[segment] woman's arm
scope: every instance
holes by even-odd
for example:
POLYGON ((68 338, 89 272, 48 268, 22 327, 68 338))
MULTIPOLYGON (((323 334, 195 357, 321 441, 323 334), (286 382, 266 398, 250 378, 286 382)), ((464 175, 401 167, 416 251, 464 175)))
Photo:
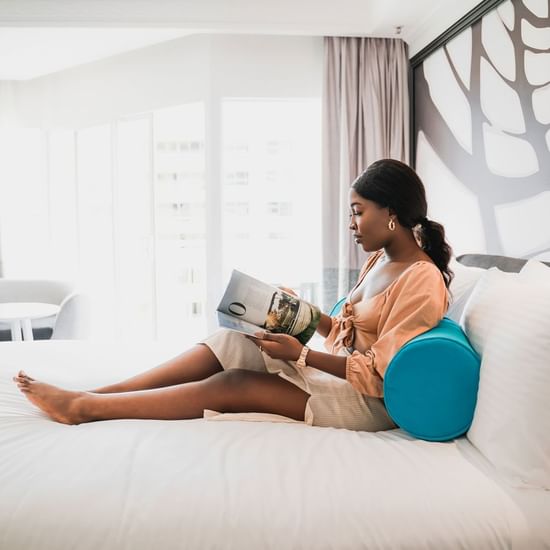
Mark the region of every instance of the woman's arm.
POLYGON ((332 327, 332 318, 326 314, 321 313, 321 318, 316 330, 319 334, 325 338, 327 337, 332 327))
POLYGON ((339 356, 331 354, 310 349, 307 354, 306 361, 307 366, 310 366, 322 371, 329 373, 340 378, 346 379, 346 356, 339 356))
MULTIPOLYGON (((263 333, 261 338, 251 338, 253 342, 271 357, 277 359, 296 361, 299 357, 304 346, 295 338, 287 334, 269 333, 263 333)), ((306 360, 307 365, 326 372, 341 378, 346 378, 346 356, 338 356, 310 349, 307 355, 306 360)))

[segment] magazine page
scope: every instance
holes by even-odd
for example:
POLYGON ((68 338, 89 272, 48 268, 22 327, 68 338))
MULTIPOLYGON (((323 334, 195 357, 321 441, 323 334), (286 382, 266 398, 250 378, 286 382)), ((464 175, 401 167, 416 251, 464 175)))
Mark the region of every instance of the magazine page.
POLYGON ((220 311, 217 311, 218 321, 219 326, 233 330, 251 336, 255 337, 259 337, 259 333, 265 332, 264 330, 256 325, 247 322, 242 319, 224 313, 220 311))
POLYGON ((284 333, 292 335, 305 344, 313 335, 320 320, 320 309, 282 290, 258 280, 237 270, 233 270, 229 283, 222 299, 217 309, 228 316, 241 320, 271 332, 284 333))

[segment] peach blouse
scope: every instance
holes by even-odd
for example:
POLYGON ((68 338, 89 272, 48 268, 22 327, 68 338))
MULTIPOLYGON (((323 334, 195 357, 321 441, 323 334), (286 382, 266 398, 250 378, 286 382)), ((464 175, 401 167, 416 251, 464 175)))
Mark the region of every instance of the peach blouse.
POLYGON ((398 350, 408 341, 414 337, 436 326, 443 317, 448 307, 448 293, 441 273, 435 264, 427 261, 418 261, 407 268, 382 292, 354 304, 349 301, 353 293, 382 255, 384 251, 378 251, 370 256, 362 267, 357 283, 348 296, 340 314, 332 319, 332 327, 325 341, 325 347, 330 353, 347 355, 346 366, 346 379, 362 394, 379 398, 383 397, 383 377, 389 363, 398 350))

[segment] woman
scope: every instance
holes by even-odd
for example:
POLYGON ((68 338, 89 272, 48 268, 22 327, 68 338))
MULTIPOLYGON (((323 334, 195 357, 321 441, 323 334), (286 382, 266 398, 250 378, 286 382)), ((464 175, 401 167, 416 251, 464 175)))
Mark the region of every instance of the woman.
POLYGON ((350 192, 350 228, 357 244, 370 254, 339 316, 332 318, 323 314, 317 330, 325 338, 327 353, 311 350, 289 335, 267 333, 260 339, 252 339, 235 332, 220 331, 181 355, 159 366, 120 383, 87 392, 68 391, 34 380, 21 371, 14 379, 21 391, 54 420, 69 424, 120 418, 177 419, 201 418, 204 411, 273 413, 318 426, 330 426, 358 430, 377 431, 395 427, 383 404, 383 377, 389 362, 402 345, 415 336, 437 325, 445 313, 448 303, 447 288, 452 276, 448 268, 450 249, 445 240, 442 226, 426 218, 427 207, 424 186, 414 171, 401 162, 387 159, 373 163, 352 185, 350 192))

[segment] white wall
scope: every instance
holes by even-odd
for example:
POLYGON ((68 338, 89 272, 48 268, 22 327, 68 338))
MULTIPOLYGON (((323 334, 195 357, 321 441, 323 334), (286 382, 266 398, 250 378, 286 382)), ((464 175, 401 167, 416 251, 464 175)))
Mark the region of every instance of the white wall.
POLYGON ((315 37, 212 35, 195 35, 181 38, 33 80, 14 84, 16 110, 22 124, 31 127, 80 127, 94 125, 122 116, 216 96, 277 97, 291 96, 296 97, 318 96, 321 89, 323 54, 323 38, 315 37))
POLYGON ((18 125, 16 109, 16 87, 17 83, 9 81, 0 81, 0 128, 12 127, 18 125))

